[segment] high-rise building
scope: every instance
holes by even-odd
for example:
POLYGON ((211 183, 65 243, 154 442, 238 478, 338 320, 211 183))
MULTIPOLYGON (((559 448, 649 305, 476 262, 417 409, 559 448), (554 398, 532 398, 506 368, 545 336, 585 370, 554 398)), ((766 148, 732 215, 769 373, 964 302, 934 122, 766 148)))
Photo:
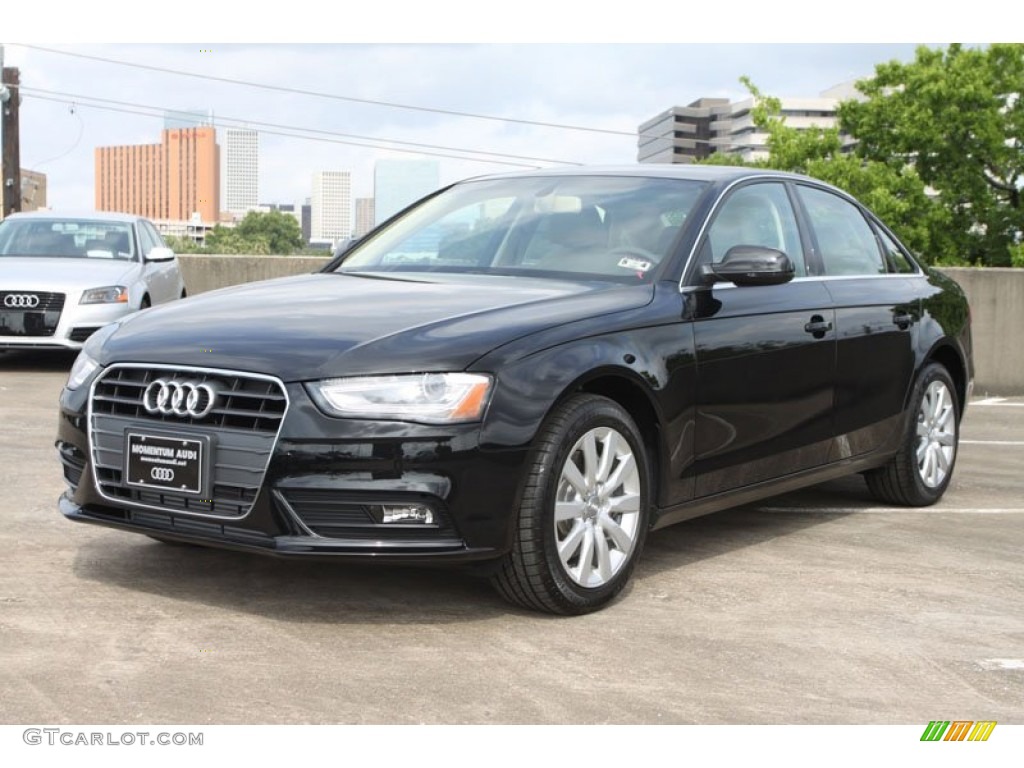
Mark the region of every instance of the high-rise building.
POLYGON ((374 223, 379 224, 422 197, 436 190, 440 186, 438 161, 431 160, 403 160, 385 159, 376 161, 374 179, 374 223))
POLYGON ((203 222, 217 222, 220 209, 220 159, 215 130, 212 126, 163 130, 160 144, 101 147, 95 149, 95 206, 97 210, 129 213, 156 219, 183 221, 197 217, 203 222))
MULTIPOLYGON (((638 161, 644 163, 692 163, 706 158, 715 152, 735 155, 745 162, 768 158, 768 134, 758 129, 753 120, 752 110, 757 105, 752 97, 734 103, 722 98, 702 98, 685 107, 672 107, 640 125, 638 131, 638 161)), ((811 128, 829 128, 837 125, 837 108, 841 99, 848 97, 850 89, 843 84, 823 93, 818 97, 788 97, 780 99, 781 106, 780 115, 787 125, 802 131, 811 128)), ((852 148, 853 140, 844 135, 845 144, 852 148)))
POLYGON ((352 213, 351 176, 349 171, 322 171, 314 174, 311 208, 311 221, 310 244, 332 244, 339 240, 351 238, 352 229, 352 213))
POLYGON ((311 198, 306 198, 301 207, 301 212, 300 223, 303 241, 308 245, 311 239, 312 213, 311 198))
POLYGON ((236 216, 241 216, 257 207, 258 193, 258 132, 250 129, 236 128, 229 128, 224 131, 224 202, 225 210, 236 216))
POLYGON ((355 203, 355 224, 353 236, 357 238, 362 237, 374 227, 374 198, 356 198, 355 203))

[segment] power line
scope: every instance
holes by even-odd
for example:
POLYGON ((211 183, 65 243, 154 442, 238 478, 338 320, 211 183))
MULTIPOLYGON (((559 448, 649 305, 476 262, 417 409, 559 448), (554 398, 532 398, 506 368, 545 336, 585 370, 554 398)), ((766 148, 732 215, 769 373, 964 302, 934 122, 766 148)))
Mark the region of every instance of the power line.
MULTIPOLYGON (((438 157, 474 162, 534 169, 539 166, 515 162, 459 155, 398 147, 392 147, 318 136, 305 135, 300 133, 272 130, 261 130, 265 134, 336 144, 438 157)), ((132 114, 148 117, 162 117, 162 111, 156 113, 119 107, 87 103, 89 97, 85 97, 77 103, 96 109, 117 113, 132 114)), ((41 95, 25 94, 30 98, 59 103, 67 103, 67 99, 41 95)))
MULTIPOLYGON (((21 47, 42 52, 72 57, 174 75, 280 92, 376 106, 515 124, 637 138, 637 132, 531 120, 468 112, 355 97, 243 80, 149 65, 87 54, 59 50, 30 44, 18 43, 21 47)), ((659 138, 653 135, 642 137, 659 138)))
MULTIPOLYGON (((570 165, 582 165, 576 162, 549 158, 545 158, 490 151, 447 146, 347 133, 240 118, 218 115, 214 122, 219 125, 223 123, 232 123, 221 127, 263 126, 284 131, 320 134, 325 136, 402 145, 409 147, 479 155, 484 155, 512 160, 570 165)), ((43 94, 66 97, 77 102, 88 101, 134 109, 140 108, 160 113, 170 111, 163 107, 117 100, 38 88, 22 88, 28 94, 43 94)), ((498 162, 485 158, 451 156, 467 160, 479 160, 483 162, 498 162)), ((377 147, 383 149, 398 149, 394 147, 377 147)), ((374 146, 376 145, 354 144, 358 146, 374 146)))

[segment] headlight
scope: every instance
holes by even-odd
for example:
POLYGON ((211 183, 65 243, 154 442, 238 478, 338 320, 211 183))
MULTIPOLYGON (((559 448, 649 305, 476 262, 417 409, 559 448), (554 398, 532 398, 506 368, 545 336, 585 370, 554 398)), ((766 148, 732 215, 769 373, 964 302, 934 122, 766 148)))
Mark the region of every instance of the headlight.
POLYGON ((341 417, 397 420, 438 424, 447 424, 477 421, 482 417, 492 385, 492 379, 489 375, 460 373, 428 373, 422 374, 343 378, 325 380, 308 384, 307 388, 316 403, 328 414, 341 417))
POLYGON ((80 304, 125 303, 128 301, 128 293, 125 286, 115 285, 84 290, 80 304))
POLYGON ((91 378, 91 377, 101 366, 84 351, 79 353, 71 369, 68 380, 65 387, 70 390, 75 390, 91 378))

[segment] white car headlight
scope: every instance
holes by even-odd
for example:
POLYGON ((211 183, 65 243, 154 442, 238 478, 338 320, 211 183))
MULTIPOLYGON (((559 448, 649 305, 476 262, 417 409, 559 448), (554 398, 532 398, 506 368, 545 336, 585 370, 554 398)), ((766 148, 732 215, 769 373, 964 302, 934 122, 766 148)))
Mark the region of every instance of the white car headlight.
POLYGON ((125 286, 115 285, 88 289, 84 291, 79 304, 123 303, 127 303, 128 299, 128 292, 125 286))
POLYGON ((79 353, 70 371, 68 380, 65 387, 70 390, 75 390, 84 384, 101 366, 84 351, 79 353))
POLYGON ((322 410, 331 415, 342 417, 409 421, 433 424, 447 424, 469 422, 480 420, 486 407, 493 381, 489 375, 461 373, 426 373, 418 374, 341 378, 324 380, 307 385, 308 391, 322 410))

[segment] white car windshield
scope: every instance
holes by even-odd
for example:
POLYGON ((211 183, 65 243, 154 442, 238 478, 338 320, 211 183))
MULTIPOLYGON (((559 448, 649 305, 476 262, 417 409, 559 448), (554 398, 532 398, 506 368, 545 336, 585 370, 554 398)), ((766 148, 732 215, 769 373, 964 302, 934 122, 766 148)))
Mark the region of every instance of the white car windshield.
POLYGON ((10 218, 0 222, 0 257, 83 258, 132 260, 135 253, 131 224, 124 222, 64 219, 10 218))

